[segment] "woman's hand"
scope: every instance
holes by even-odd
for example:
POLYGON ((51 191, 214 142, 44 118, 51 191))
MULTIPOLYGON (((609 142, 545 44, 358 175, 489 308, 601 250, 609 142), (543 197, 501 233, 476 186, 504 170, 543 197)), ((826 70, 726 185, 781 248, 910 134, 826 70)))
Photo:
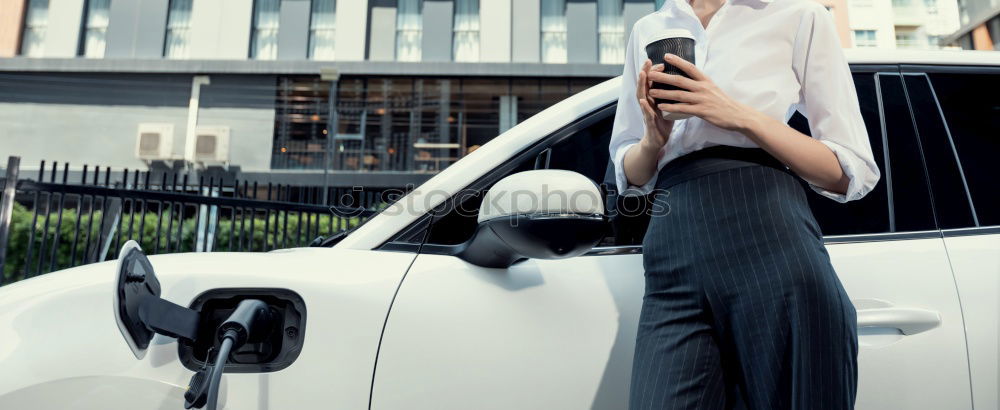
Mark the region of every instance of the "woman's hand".
POLYGON ((662 74, 663 65, 652 66, 651 60, 647 59, 640 70, 637 82, 636 94, 644 119, 646 132, 640 144, 644 150, 658 153, 667 142, 672 130, 674 121, 664 119, 653 98, 650 94, 652 82, 650 78, 651 73, 662 74))
POLYGON ((651 85, 650 74, 655 73, 662 74, 663 66, 653 67, 651 61, 647 59, 638 74, 636 94, 643 116, 645 127, 645 133, 640 142, 632 146, 625 154, 623 160, 623 166, 627 181, 632 185, 641 186, 647 183, 657 171, 657 163, 664 154, 662 149, 666 144, 673 128, 674 121, 663 119, 662 113, 655 108, 656 104, 649 94, 651 85))
POLYGON ((818 140, 801 133, 777 119, 768 116, 731 98, 722 91, 702 72, 693 64, 675 55, 665 54, 665 61, 688 74, 691 78, 652 71, 649 75, 652 81, 675 85, 685 90, 669 90, 651 89, 649 93, 654 97, 675 100, 679 102, 675 104, 661 104, 657 107, 662 111, 691 114, 721 128, 740 132, 787 166, 798 175, 812 184, 840 194, 847 192, 850 180, 843 171, 834 152, 818 140))
POLYGON ((673 85, 682 88, 682 90, 670 90, 652 89, 648 91, 651 97, 668 99, 678 101, 674 104, 658 104, 657 109, 672 113, 684 113, 696 116, 720 128, 742 132, 747 129, 760 113, 753 109, 729 97, 706 75, 692 63, 668 52, 665 56, 665 61, 688 74, 690 78, 682 76, 653 71, 648 74, 652 81, 673 85))

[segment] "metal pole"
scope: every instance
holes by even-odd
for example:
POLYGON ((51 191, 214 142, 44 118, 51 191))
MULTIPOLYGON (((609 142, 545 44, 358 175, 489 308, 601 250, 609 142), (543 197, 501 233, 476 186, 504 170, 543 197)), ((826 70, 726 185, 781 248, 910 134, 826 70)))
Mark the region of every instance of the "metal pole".
POLYGON ((191 90, 189 101, 186 129, 184 158, 186 170, 190 170, 195 161, 196 143, 195 139, 197 135, 196 131, 198 114, 199 110, 201 85, 210 85, 210 77, 206 75, 197 75, 192 77, 191 90))
POLYGON ((5 183, 3 191, 0 197, 0 284, 3 284, 6 253, 9 238, 9 230, 11 223, 13 205, 15 198, 19 167, 20 158, 12 155, 8 160, 6 171, 5 183))
POLYGON ((328 107, 326 143, 324 154, 324 178, 323 205, 329 205, 329 194, 330 184, 329 180, 330 168, 332 168, 333 146, 333 142, 337 133, 337 123, 336 96, 337 88, 339 80, 339 71, 334 68, 321 68, 321 79, 330 82, 330 86, 328 100, 328 107))

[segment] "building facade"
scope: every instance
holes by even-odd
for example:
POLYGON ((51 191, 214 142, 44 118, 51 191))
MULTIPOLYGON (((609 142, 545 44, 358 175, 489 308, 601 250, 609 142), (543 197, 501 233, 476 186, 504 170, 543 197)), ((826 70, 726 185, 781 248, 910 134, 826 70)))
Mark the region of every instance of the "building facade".
MULTIPOLYGON (((218 162, 282 182, 315 181, 325 168, 333 171, 338 184, 398 185, 402 182, 420 182, 512 126, 568 96, 620 73, 626 39, 633 23, 662 4, 662 0, 0 0, 0 95, 0 152, 22 155, 25 165, 45 160, 143 169, 153 161, 218 162)), ((821 0, 835 17, 845 48, 856 42, 856 4, 841 0, 821 0)))
POLYGON ((959 27, 958 6, 955 0, 849 0, 850 25, 852 34, 852 46, 858 47, 937 49, 938 48, 956 48, 943 40, 959 27))
POLYGON ((1000 50, 1000 0, 958 0, 960 23, 961 27, 946 38, 945 42, 949 44, 970 50, 1000 50))

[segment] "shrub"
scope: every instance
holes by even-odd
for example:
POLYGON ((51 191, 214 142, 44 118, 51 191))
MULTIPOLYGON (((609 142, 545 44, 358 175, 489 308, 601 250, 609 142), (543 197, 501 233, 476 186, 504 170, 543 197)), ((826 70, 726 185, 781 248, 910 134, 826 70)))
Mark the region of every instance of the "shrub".
MULTIPOLYGON (((263 213, 256 213, 252 225, 249 213, 242 223, 242 251, 250 251, 251 245, 254 251, 262 251, 266 242, 268 249, 287 247, 305 246, 317 236, 339 232, 341 227, 351 228, 358 225, 362 219, 357 217, 345 218, 329 215, 314 215, 307 222, 295 212, 272 212, 266 219, 263 213), (308 235, 305 223, 311 224, 308 235), (265 238, 265 221, 269 232, 265 238)), ((114 232, 107 259, 115 258, 119 249, 112 249, 116 243, 120 246, 126 239, 136 239, 147 254, 194 252, 197 239, 195 207, 186 206, 183 220, 179 220, 175 211, 171 230, 170 209, 168 204, 161 215, 154 212, 130 214, 124 211, 121 222, 121 241, 114 232), (157 224, 161 230, 157 239, 157 224), (129 237, 129 224, 133 233, 129 237)), ((34 224, 34 235, 30 261, 26 266, 28 244, 31 238, 33 211, 15 202, 13 212, 5 265, 3 270, 4 284, 23 279, 25 272, 30 272, 31 276, 50 271, 49 267, 55 238, 58 212, 49 214, 49 227, 45 230, 46 213, 40 213, 34 224), (39 255, 42 237, 45 241, 43 255, 39 255)), ((83 264, 98 247, 97 241, 102 220, 102 211, 86 212, 78 216, 75 208, 65 208, 63 212, 52 271, 83 264), (90 248, 85 250, 89 239, 90 248), (74 239, 76 243, 75 253, 73 247, 74 239)), ((214 251, 240 251, 241 221, 238 212, 235 220, 229 216, 219 217, 216 229, 214 251)))

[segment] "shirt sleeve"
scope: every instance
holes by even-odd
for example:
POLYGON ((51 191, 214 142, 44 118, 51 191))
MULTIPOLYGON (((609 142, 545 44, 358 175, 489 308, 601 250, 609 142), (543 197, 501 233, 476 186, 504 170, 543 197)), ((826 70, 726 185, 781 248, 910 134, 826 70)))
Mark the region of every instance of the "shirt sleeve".
POLYGON ((637 62, 634 35, 634 29, 629 36, 625 51, 625 61, 621 78, 620 92, 609 146, 610 156, 614 166, 616 188, 619 195, 642 195, 650 193, 656 181, 656 174, 642 187, 629 184, 624 171, 623 162, 625 153, 634 145, 640 141, 645 132, 645 125, 636 94, 636 88, 639 67, 645 59, 637 62))
POLYGON ((857 94, 849 66, 843 53, 833 18, 822 6, 816 3, 810 13, 805 13, 796 38, 793 68, 801 84, 799 108, 808 120, 812 136, 831 149, 836 156, 845 174, 850 180, 846 194, 835 193, 810 183, 810 187, 821 195, 841 203, 860 199, 873 189, 880 179, 880 172, 873 157, 868 135, 860 109, 857 94))

